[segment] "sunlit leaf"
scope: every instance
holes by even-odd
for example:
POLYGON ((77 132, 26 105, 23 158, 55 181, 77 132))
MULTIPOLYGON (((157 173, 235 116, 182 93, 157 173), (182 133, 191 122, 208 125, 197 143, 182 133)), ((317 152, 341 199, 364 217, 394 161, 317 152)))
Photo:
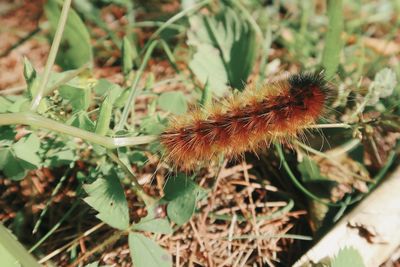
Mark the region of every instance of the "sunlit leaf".
POLYGON ((342 249, 338 252, 338 253, 333 259, 330 265, 330 267, 365 267, 365 265, 362 258, 360 254, 355 248, 347 247, 342 249))
POLYGON ((87 203, 98 212, 96 217, 115 228, 123 230, 127 229, 129 225, 129 215, 127 201, 123 189, 115 172, 111 170, 109 177, 99 178, 91 184, 85 185, 84 188, 88 195, 84 200, 87 203))
MULTIPOLYGON (((92 49, 90 43, 90 35, 84 24, 76 12, 72 9, 70 9, 57 56, 56 63, 65 69, 71 69, 78 68, 88 62, 92 61, 93 57, 92 49)), ((54 34, 57 27, 61 12, 60 1, 54 0, 49 0, 45 5, 45 12, 54 34)))
POLYGON ((165 92, 160 95, 158 99, 158 104, 163 110, 168 111, 175 114, 182 114, 186 112, 187 110, 187 104, 186 99, 182 92, 165 92))
POLYGON ((252 28, 247 21, 242 19, 238 12, 233 9, 225 6, 217 15, 212 17, 203 15, 192 16, 189 20, 190 22, 190 31, 188 34, 188 42, 196 51, 189 65, 197 77, 203 84, 208 83, 214 94, 222 95, 229 86, 243 91, 248 77, 252 70, 257 50, 256 36, 252 28))
POLYGON ((172 257, 154 241, 141 234, 137 233, 130 233, 128 238, 129 240, 129 246, 132 259, 135 267, 172 267, 172 257))

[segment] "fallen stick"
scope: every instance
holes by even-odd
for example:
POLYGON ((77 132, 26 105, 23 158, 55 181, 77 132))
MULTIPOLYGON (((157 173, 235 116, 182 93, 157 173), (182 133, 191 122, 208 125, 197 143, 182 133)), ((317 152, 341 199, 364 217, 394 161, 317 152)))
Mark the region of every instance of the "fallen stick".
POLYGON ((316 244, 293 265, 295 267, 311 266, 327 258, 334 258, 341 248, 351 247, 357 250, 360 254, 366 267, 374 267, 379 266, 389 258, 396 248, 400 247, 400 166, 375 190, 347 215, 338 222, 336 226, 332 229, 316 244))

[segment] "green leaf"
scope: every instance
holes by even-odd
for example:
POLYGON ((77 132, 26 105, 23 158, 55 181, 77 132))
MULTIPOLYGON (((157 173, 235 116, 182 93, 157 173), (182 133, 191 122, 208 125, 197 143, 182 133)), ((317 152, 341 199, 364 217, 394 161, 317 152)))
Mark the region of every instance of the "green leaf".
POLYGON ((328 0, 328 15, 329 19, 328 30, 325 40, 325 46, 322 57, 322 64, 325 70, 325 75, 328 80, 335 74, 340 62, 340 56, 343 44, 343 41, 341 40, 341 36, 343 29, 343 13, 342 0, 328 0))
POLYGON ((332 260, 330 267, 365 267, 365 265, 362 258, 360 254, 355 248, 347 247, 342 249, 341 249, 336 256, 332 260))
MULTIPOLYGON (((171 234, 174 232, 173 231, 168 220, 163 218, 155 218, 153 213, 149 212, 147 216, 141 219, 139 223, 135 224, 132 228, 134 230, 141 231, 145 231, 154 233, 167 234, 171 234)), ((151 210, 152 207, 147 208, 151 210)))
POLYGON ((111 171, 107 178, 98 178, 94 183, 83 186, 88 195, 84 200, 87 203, 98 212, 97 217, 104 222, 117 229, 126 230, 129 226, 129 214, 127 201, 122 187, 115 171, 111 171))
POLYGON ((119 85, 111 82, 105 79, 99 79, 96 84, 94 88, 93 88, 95 93, 100 96, 103 96, 108 95, 110 98, 111 103, 114 103, 121 94, 123 90, 119 85))
POLYGON ((28 108, 29 110, 30 100, 26 97, 24 97, 22 96, 18 98, 17 97, 16 101, 9 106, 7 111, 13 113, 17 112, 26 111, 28 108))
POLYGON ((302 180, 305 182, 313 181, 318 180, 326 180, 327 178, 323 176, 321 176, 319 167, 316 163, 315 161, 308 157, 304 157, 302 161, 298 165, 298 169, 302 175, 302 180))
POLYGON ((144 166, 148 160, 148 158, 143 152, 139 151, 134 151, 131 153, 129 153, 128 158, 130 163, 134 164, 139 167, 139 168, 144 166))
POLYGON ((163 249, 156 243, 152 240, 139 233, 130 233, 128 238, 129 246, 133 263, 135 267, 172 267, 172 257, 163 249))
POLYGON ((256 35, 252 28, 246 20, 241 19, 241 16, 233 8, 225 7, 214 17, 203 15, 192 16, 189 20, 191 29, 188 35, 188 43, 197 50, 189 64, 189 66, 200 81, 204 84, 207 82, 217 95, 222 95, 226 90, 230 86, 240 90, 244 89, 247 79, 253 68, 257 49, 256 35))
POLYGON ((5 98, 1 96, 0 97, 0 113, 6 113, 11 105, 12 105, 12 102, 5 98))
POLYGON ((197 44, 197 51, 194 55, 192 59, 189 63, 189 66, 199 80, 203 83, 207 83, 212 90, 215 95, 220 96, 227 92, 228 86, 228 75, 226 71, 225 67, 220 57, 219 53, 217 49, 207 44, 197 44))
POLYGON ((168 111, 174 114, 182 114, 186 112, 187 110, 187 103, 185 97, 183 93, 179 91, 180 92, 166 92, 161 94, 158 99, 158 104, 160 108, 166 111, 168 111))
POLYGON ((39 151, 40 147, 40 139, 34 134, 29 134, 29 135, 22 138, 16 143, 12 146, 15 156, 20 160, 22 161, 20 163, 24 168, 29 169, 35 169, 39 167, 41 162, 41 160, 38 154, 36 153, 39 151))
POLYGON ((75 160, 75 156, 74 152, 70 149, 64 149, 66 150, 62 150, 49 154, 48 153, 49 166, 53 167, 57 167, 68 164, 75 160))
MULTIPOLYGON (((76 12, 70 8, 59 50, 57 55, 56 62, 58 64, 65 69, 72 69, 81 67, 84 64, 92 61, 93 57, 92 49, 90 43, 90 36, 84 24, 76 12)), ((58 21, 61 13, 60 6, 60 1, 54 0, 50 0, 44 5, 45 13, 50 23, 51 28, 53 32, 53 36, 58 25, 58 21)))
POLYGON ((163 132, 165 128, 164 122, 157 116, 150 116, 148 117, 143 119, 141 125, 141 129, 147 134, 153 135, 157 135, 163 132))
POLYGON ((33 67, 30 61, 25 57, 24 58, 24 77, 27 84, 27 88, 31 99, 36 95, 39 83, 39 79, 38 79, 36 71, 33 67))
POLYGON ((121 46, 122 59, 123 67, 122 65, 123 74, 126 76, 132 71, 133 65, 132 46, 128 38, 125 36, 123 39, 122 48, 121 46))
POLYGON ((95 132, 100 135, 106 135, 109 129, 112 113, 112 109, 113 107, 109 96, 106 96, 101 105, 99 115, 96 123, 95 132))
POLYGON ((302 176, 302 180, 310 190, 317 194, 320 197, 324 197, 329 198, 331 195, 331 191, 336 185, 337 187, 337 182, 331 180, 327 177, 321 175, 319 167, 315 161, 308 157, 304 157, 302 161, 297 166, 302 176))
POLYGON ((189 221, 194 212, 198 195, 199 190, 197 185, 191 180, 186 177, 186 175, 181 174, 177 176, 169 178, 166 184, 164 189, 165 195, 164 199, 168 201, 167 210, 168 217, 178 225, 182 225, 188 221, 189 221))
POLYGON ((15 157, 16 156, 12 153, 10 148, 6 148, 4 149, 0 149, 0 170, 4 170, 3 171, 6 177, 12 180, 18 181, 22 179, 26 176, 27 172, 27 170, 21 165, 21 161, 15 157))
POLYGON ((94 131, 95 126, 91 119, 89 118, 87 113, 82 111, 74 114, 73 114, 71 118, 67 123, 75 127, 76 127, 92 132, 94 131))
POLYGON ((0 147, 2 147, 6 145, 11 145, 13 142, 16 135, 16 132, 14 128, 10 126, 0 126, 0 147))
POLYGON ((69 101, 72 106, 72 108, 74 112, 87 110, 90 104, 90 88, 86 87, 85 85, 79 84, 79 80, 73 80, 66 84, 61 86, 60 87, 59 91, 62 98, 69 101))
POLYGON ((11 153, 9 148, 0 148, 0 170, 3 170, 7 163, 8 158, 10 157, 10 153, 11 153))

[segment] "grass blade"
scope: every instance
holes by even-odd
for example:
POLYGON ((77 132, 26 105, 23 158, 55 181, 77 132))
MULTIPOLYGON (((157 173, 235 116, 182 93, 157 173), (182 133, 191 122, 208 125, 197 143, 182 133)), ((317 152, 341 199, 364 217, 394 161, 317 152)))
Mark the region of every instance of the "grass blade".
POLYGON ((325 41, 325 45, 322 57, 322 65, 326 72, 325 74, 328 80, 334 75, 339 65, 340 59, 340 55, 342 48, 343 43, 341 39, 341 33, 343 30, 343 13, 342 0, 328 0, 328 14, 329 20, 328 31, 326 35, 325 41))

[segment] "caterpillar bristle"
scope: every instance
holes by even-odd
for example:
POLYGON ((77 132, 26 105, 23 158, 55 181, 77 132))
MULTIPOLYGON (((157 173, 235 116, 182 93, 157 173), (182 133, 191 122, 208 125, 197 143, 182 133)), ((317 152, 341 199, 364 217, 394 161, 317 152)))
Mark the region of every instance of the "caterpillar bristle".
POLYGON ((274 140, 285 140, 297 137, 308 126, 315 123, 323 113, 331 95, 332 90, 326 81, 322 74, 306 74, 294 74, 284 80, 264 85, 260 88, 249 87, 241 93, 232 96, 219 103, 206 108, 194 110, 187 114, 172 118, 167 129, 161 134, 160 141, 166 152, 166 161, 181 169, 188 170, 201 166, 223 155, 230 157, 236 157, 241 155, 246 151, 257 151, 261 146, 268 145, 274 140))

